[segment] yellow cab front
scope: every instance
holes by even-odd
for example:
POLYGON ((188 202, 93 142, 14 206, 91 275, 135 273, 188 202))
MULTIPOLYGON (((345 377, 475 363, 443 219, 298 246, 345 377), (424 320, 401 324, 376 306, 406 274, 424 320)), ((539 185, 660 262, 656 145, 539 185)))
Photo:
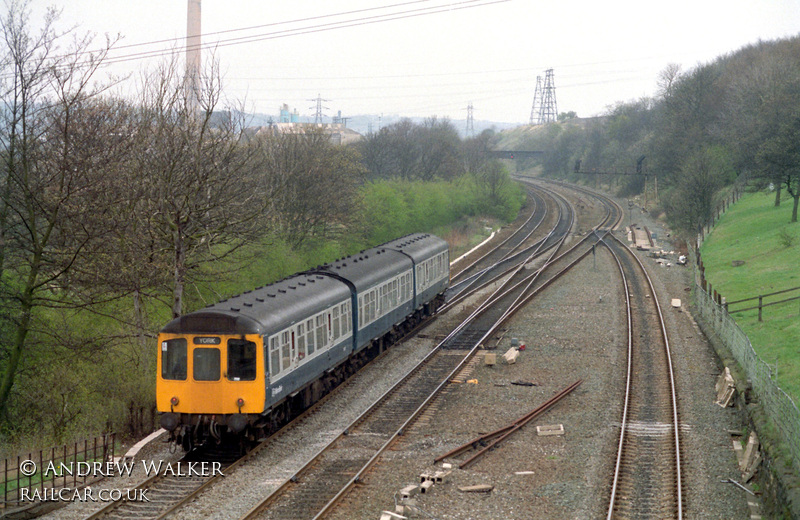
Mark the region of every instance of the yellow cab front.
POLYGON ((159 412, 172 412, 176 414, 194 414, 211 415, 261 413, 265 402, 265 385, 261 335, 174 334, 162 333, 159 337, 157 392, 157 408, 159 412))

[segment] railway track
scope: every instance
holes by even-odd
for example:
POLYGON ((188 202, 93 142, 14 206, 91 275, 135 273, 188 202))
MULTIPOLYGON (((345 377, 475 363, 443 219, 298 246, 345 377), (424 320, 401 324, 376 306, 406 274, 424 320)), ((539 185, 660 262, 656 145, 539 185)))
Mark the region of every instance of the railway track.
MULTIPOLYGON (((330 512, 342 498, 362 480, 365 473, 394 441, 403 434, 453 377, 462 370, 480 346, 539 290, 545 287, 591 251, 587 246, 583 252, 574 247, 557 258, 554 257, 567 238, 566 232, 542 267, 532 274, 523 274, 517 281, 512 277, 502 286, 462 324, 434 349, 423 364, 416 368, 413 376, 407 378, 360 418, 338 439, 315 456, 306 467, 284 483, 278 490, 249 512, 244 518, 284 519, 289 518, 321 518, 330 512), (571 255, 569 264, 548 280, 542 280, 538 288, 534 288, 534 283, 542 272, 558 260, 567 264, 566 254, 571 255), (453 355, 453 348, 464 348, 464 355, 453 355), (441 351, 450 348, 448 355, 442 355, 441 351)), ((609 205, 609 209, 600 225, 615 226, 622 217, 617 206, 609 205)), ((523 261, 512 270, 519 274, 527 262, 523 261)), ((590 239, 589 234, 580 243, 590 239)))
POLYGON ((525 222, 500 242, 494 245, 481 255, 451 274, 451 285, 457 285, 457 280, 465 279, 507 258, 520 249, 525 243, 543 224, 551 212, 551 208, 554 204, 550 195, 537 186, 529 184, 526 186, 533 208, 525 222))
MULTIPOLYGON (((485 254, 474 264, 483 266, 470 276, 448 288, 447 299, 441 310, 446 310, 460 303, 467 298, 507 275, 523 264, 529 263, 564 242, 574 223, 574 214, 566 199, 551 191, 544 190, 551 201, 549 205, 554 207, 556 211, 548 210, 558 216, 550 230, 546 232, 542 238, 524 247, 522 242, 512 251, 508 251, 501 257, 497 255, 491 255, 492 251, 485 254)), ((531 236, 532 232, 527 234, 526 238, 531 236)))
MULTIPOLYGON (((625 286, 628 333, 628 350, 624 400, 613 480, 611 484, 607 518, 683 518, 684 507, 681 469, 680 426, 670 345, 661 308, 650 277, 639 258, 613 233, 604 233, 601 243, 609 249, 616 262, 625 286)), ((573 190, 604 199, 614 217, 605 221, 606 230, 617 229, 622 221, 622 209, 606 197, 578 187, 568 186, 573 190)))
POLYGON ((224 471, 232 471, 247 458, 239 458, 228 453, 220 452, 212 455, 190 452, 178 461, 169 465, 171 469, 157 472, 138 485, 133 489, 145 491, 146 500, 128 501, 123 499, 111 502, 87 518, 87 520, 112 519, 163 519, 183 504, 191 499, 224 475, 224 471), (177 474, 171 470, 176 467, 187 466, 191 463, 201 460, 212 459, 212 463, 194 474, 187 472, 177 474))
POLYGON ((301 519, 317 518, 333 506, 340 496, 360 481, 364 473, 416 417, 441 386, 449 379, 469 351, 453 355, 453 349, 458 347, 451 347, 448 355, 433 355, 407 375, 401 384, 397 385, 388 392, 334 441, 330 444, 299 472, 288 480, 264 501, 243 518, 286 519, 301 519))
MULTIPOLYGON (((451 379, 463 369, 481 346, 514 311, 515 306, 529 288, 517 283, 512 289, 503 286, 490 297, 491 303, 480 306, 429 353, 421 362, 338 437, 319 452, 299 471, 244 516, 244 518, 284 519, 289 518, 320 518, 333 508, 363 477, 366 471, 377 462, 382 454, 414 421, 449 383, 451 379)), ((574 212, 570 211, 568 228, 572 226, 574 212)), ((522 269, 524 262, 513 268, 517 273, 522 269)), ((563 244, 568 235, 564 233, 558 244, 563 244)), ((560 246, 553 247, 554 255, 560 246)))
MULTIPOLYGON (((491 303, 471 317, 471 325, 459 328, 439 345, 426 366, 411 371, 406 377, 406 383, 389 392, 333 442, 317 454, 303 470, 294 472, 268 499, 250 511, 244 518, 319 518, 361 480, 365 471, 380 458, 380 454, 398 437, 403 434, 414 420, 456 373, 460 372, 478 348, 516 309, 521 308, 532 294, 549 284, 551 280, 535 281, 541 273, 563 259, 566 254, 555 256, 568 237, 568 231, 573 225, 572 211, 562 197, 560 213, 570 215, 565 231, 556 236, 549 232, 552 252, 534 272, 524 269, 524 265, 533 262, 531 247, 522 250, 527 256, 516 262, 510 270, 518 272, 518 278, 511 280, 493 295, 491 303), (333 488, 338 489, 336 493, 324 492, 333 488)), ((149 518, 162 518, 203 492, 214 482, 197 483, 173 494, 159 513, 147 514, 149 518)), ((618 218, 613 205, 609 204, 604 221, 594 229, 609 228, 618 218)), ((242 462, 238 461, 225 469, 226 474, 232 471, 242 462)), ((144 517, 141 510, 130 516, 119 517, 144 517)), ((513 256, 506 250, 501 256, 507 259, 513 256)), ((578 255, 576 244, 571 250, 573 257, 578 255)), ((588 234, 578 244, 591 240, 588 234)), ((529 239, 533 231, 527 230, 525 239, 529 239)), ((279 441, 279 431, 271 441, 279 441)), ((587 245, 581 257, 590 251, 587 245)), ((517 256, 523 255, 517 245, 517 256)), ((156 495, 150 490, 148 496, 156 495)))
POLYGON ((607 518, 683 518, 683 499, 681 469, 680 434, 677 401, 669 340, 660 306, 650 277, 636 255, 615 237, 604 242, 616 261, 625 289, 627 321, 627 359, 625 392, 618 447, 609 501, 607 518))

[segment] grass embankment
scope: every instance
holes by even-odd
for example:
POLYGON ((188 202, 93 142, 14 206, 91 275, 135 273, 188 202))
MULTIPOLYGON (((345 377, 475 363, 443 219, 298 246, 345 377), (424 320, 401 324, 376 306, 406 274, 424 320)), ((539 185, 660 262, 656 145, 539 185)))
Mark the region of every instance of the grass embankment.
MULTIPOLYGON (((706 278, 729 302, 775 292, 800 286, 800 223, 790 223, 791 211, 791 200, 787 200, 779 207, 774 207, 774 194, 756 193, 743 196, 720 220, 701 248, 702 257, 706 268, 706 278), (745 263, 734 268, 733 262, 739 260, 745 263)), ((758 322, 758 310, 737 312, 736 308, 750 307, 759 304, 756 300, 730 307, 731 314, 750 339, 756 351, 764 362, 777 367, 778 383, 796 402, 800 404, 800 300, 763 308, 763 322, 758 322)), ((800 295, 799 291, 764 299, 764 304, 800 295)))

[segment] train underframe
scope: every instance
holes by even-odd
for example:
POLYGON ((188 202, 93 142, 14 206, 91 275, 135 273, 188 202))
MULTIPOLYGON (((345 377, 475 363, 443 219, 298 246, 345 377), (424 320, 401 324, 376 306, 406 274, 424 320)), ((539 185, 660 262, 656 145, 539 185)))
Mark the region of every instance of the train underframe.
POLYGON ((213 444, 240 445, 241 450, 245 451, 277 431, 298 415, 313 405, 389 347, 403 338, 423 321, 433 315, 444 304, 444 294, 440 294, 384 335, 373 340, 369 346, 354 354, 337 366, 325 371, 322 376, 274 405, 263 414, 233 414, 221 415, 164 413, 161 417, 161 426, 170 432, 170 440, 181 446, 187 452, 197 448, 213 444))

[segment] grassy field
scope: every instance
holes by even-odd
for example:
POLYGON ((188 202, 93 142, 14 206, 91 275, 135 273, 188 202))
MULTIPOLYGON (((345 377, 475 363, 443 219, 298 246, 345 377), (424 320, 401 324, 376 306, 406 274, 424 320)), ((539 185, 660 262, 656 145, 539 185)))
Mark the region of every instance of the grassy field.
MULTIPOLYGON (((790 223, 791 211, 791 199, 785 200, 779 208, 774 207, 774 193, 755 193, 745 195, 721 219, 701 248, 702 257, 706 268, 706 278, 729 302, 800 286, 800 223, 790 223), (745 263, 734 268, 733 262, 739 260, 745 263)), ((766 363, 777 367, 778 384, 800 404, 800 300, 763 308, 763 322, 759 323, 757 310, 736 313, 736 309, 758 305, 758 300, 730 307, 731 313, 750 339, 757 353, 766 363)), ((764 303, 800 296, 800 290, 765 299, 764 303)))

